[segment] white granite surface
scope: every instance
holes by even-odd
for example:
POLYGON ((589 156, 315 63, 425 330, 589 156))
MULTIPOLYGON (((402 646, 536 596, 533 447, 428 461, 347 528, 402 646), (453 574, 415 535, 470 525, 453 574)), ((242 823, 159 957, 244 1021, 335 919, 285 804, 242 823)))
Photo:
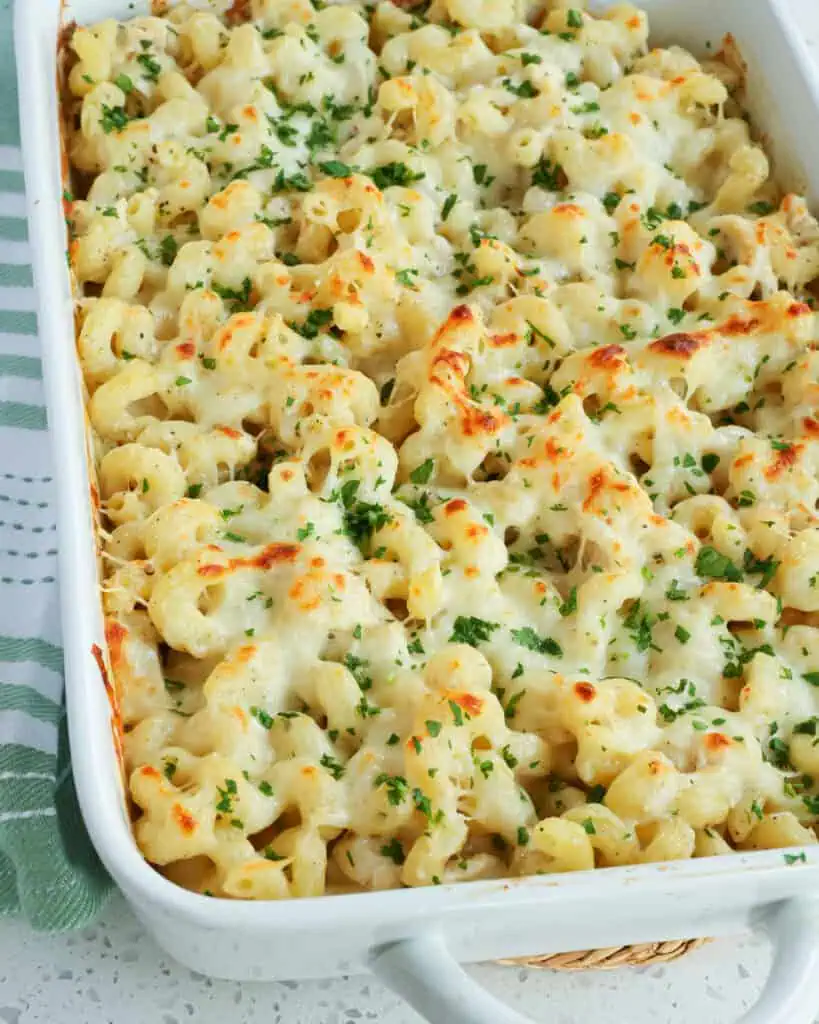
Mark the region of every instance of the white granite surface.
MULTIPOLYGON (((13 922, 0 923, 0 1023, 5 1024, 355 1024, 372 1020, 384 1024, 421 1024, 418 1016, 375 980, 361 977, 312 982, 236 983, 206 979, 168 960, 146 935, 118 895, 97 926, 71 936, 35 936, 13 922)), ((638 969, 570 973, 528 970, 490 965, 470 969, 495 994, 534 1020, 558 1024, 692 1024, 729 1024, 756 1000, 769 966, 769 947, 756 937, 711 943, 671 965, 638 969)))
MULTIPOLYGON (((361 1021, 376 1021, 380 1024, 416 1024, 420 1019, 379 983, 367 977, 315 982, 239 983, 212 981, 174 964, 146 936, 119 895, 111 901, 97 926, 69 936, 36 936, 20 922, 0 921, 0 1023, 5 1024, 242 1024, 356 1024, 361 1021)), ((533 1020, 561 1024, 591 1021, 601 1024, 728 1024, 756 1000, 770 965, 770 948, 762 938, 751 936, 711 943, 674 964, 640 969, 571 973, 526 970, 488 965, 471 969, 487 988, 533 1020)), ((819 63, 819 0, 785 0, 808 40, 819 63)))

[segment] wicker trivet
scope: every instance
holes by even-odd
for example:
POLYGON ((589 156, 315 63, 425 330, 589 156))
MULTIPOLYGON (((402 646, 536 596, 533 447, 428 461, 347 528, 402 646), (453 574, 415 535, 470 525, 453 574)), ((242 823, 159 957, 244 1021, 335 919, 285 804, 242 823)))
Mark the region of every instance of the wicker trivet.
POLYGON ((540 969, 575 970, 598 969, 611 969, 626 966, 645 966, 673 961, 704 944, 708 939, 683 940, 659 942, 555 954, 549 955, 497 960, 501 965, 518 966, 540 969))

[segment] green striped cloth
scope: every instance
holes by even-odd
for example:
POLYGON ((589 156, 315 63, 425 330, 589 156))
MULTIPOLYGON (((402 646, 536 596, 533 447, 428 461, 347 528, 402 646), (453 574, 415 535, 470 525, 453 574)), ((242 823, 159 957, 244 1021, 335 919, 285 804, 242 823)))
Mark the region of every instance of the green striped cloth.
POLYGON ((65 723, 56 566, 56 516, 51 471, 51 455, 41 380, 41 364, 24 205, 13 54, 11 0, 0 0, 0 215, 0 915, 20 914, 39 930, 64 930, 86 924, 100 908, 111 885, 89 842, 79 812, 69 760, 65 723))

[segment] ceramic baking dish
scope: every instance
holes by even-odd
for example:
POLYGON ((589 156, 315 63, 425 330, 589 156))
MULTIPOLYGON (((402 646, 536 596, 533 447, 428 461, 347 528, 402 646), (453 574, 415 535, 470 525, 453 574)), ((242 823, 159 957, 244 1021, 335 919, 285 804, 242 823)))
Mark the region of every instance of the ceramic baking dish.
MULTIPOLYGON (((59 494, 60 575, 68 710, 74 771, 84 818, 99 854, 147 930, 177 960, 205 974, 240 979, 301 978, 373 971, 436 1024, 520 1024, 524 1020, 488 995, 456 965, 460 962, 738 932, 750 926, 770 929, 777 947, 773 971, 760 1003, 743 1019, 754 1024, 809 1024, 819 1007, 819 849, 761 852, 673 863, 419 889, 263 903, 213 899, 187 891, 166 880, 144 861, 132 838, 119 770, 110 705, 95 653, 104 647, 87 463, 86 423, 75 344, 71 292, 66 267, 55 62, 60 25, 146 13, 149 0, 18 0, 16 7, 17 58, 24 160, 45 375, 59 494)), ((651 20, 654 43, 678 42, 701 56, 718 49, 724 35, 731 31, 748 66, 749 108, 777 163, 780 180, 819 203, 819 87, 803 44, 777 0, 642 0, 651 20)))

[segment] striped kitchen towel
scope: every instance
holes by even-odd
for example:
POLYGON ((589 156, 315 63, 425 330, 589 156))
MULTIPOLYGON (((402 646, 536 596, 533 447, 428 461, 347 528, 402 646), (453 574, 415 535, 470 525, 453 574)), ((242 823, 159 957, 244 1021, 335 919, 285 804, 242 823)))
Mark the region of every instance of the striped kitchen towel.
POLYGON ((65 722, 56 565, 56 524, 50 448, 41 378, 41 366, 27 232, 14 73, 11 0, 0 0, 0 227, 0 915, 20 914, 39 930, 63 930, 87 924, 101 906, 111 885, 91 846, 80 817, 69 760, 65 722))

